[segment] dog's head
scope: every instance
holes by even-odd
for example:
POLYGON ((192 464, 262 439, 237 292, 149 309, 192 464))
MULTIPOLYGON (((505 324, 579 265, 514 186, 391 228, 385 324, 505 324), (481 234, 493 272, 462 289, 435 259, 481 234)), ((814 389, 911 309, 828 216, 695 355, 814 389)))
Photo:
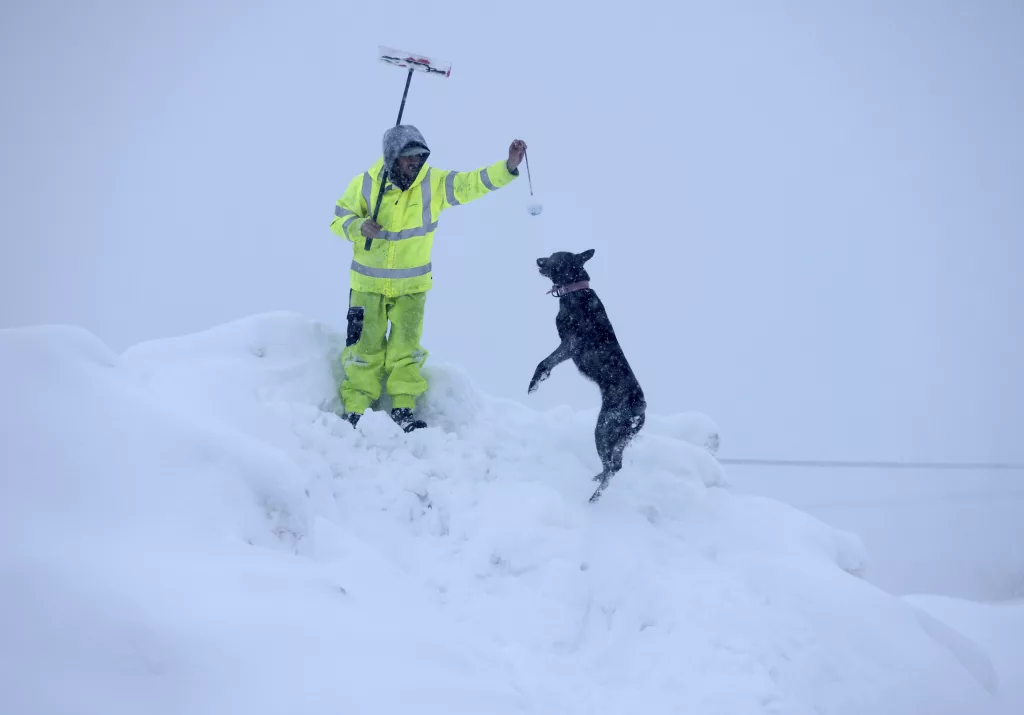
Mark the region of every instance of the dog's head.
POLYGON ((590 281, 589 276, 584 268, 584 263, 594 256, 595 250, 590 249, 578 254, 567 252, 557 252, 546 258, 538 258, 537 262, 540 274, 551 280, 555 286, 566 285, 582 281, 590 281))

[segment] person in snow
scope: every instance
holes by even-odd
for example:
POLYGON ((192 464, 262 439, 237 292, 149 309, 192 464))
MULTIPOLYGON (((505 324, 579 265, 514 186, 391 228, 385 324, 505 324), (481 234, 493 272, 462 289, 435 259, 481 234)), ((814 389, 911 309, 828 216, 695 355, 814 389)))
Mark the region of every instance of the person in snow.
POLYGON ((414 415, 417 398, 428 389, 421 370, 428 354, 421 344, 426 293, 432 286, 431 249, 440 214, 449 207, 466 204, 511 183, 519 174, 518 168, 527 148, 522 140, 512 141, 506 159, 471 172, 441 171, 426 164, 430 151, 421 133, 412 125, 399 125, 385 131, 382 156, 366 172, 352 179, 336 207, 330 230, 353 243, 346 345, 341 356, 345 377, 339 389, 347 420, 355 425, 363 413, 380 397, 382 379, 386 376, 386 389, 392 404, 391 416, 406 432, 427 426, 414 415), (372 217, 380 192, 384 192, 376 222, 372 217))

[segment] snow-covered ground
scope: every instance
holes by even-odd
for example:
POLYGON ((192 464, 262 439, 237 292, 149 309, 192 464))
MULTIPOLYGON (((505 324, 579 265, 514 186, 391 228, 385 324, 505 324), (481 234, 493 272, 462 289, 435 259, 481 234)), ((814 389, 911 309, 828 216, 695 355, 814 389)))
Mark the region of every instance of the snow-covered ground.
POLYGON ((972 640, 983 648, 999 677, 1000 697, 1004 712, 1008 714, 1024 713, 1024 601, 1007 602, 994 604, 981 604, 949 597, 920 595, 904 597, 907 601, 953 628, 961 635, 972 640))
POLYGON ((836 527, 857 533, 871 557, 867 578, 884 589, 897 594, 935 593, 988 602, 1024 599, 1024 508, 1024 472, 1008 470, 868 469, 769 468, 740 466, 729 468, 730 481, 736 488, 783 501, 836 527))
POLYGON ((0 332, 0 583, 0 712, 20 715, 87 713, 609 713, 964 714, 1010 712, 1020 704, 1020 673, 1024 671, 1024 608, 892 596, 861 577, 870 560, 859 539, 780 502, 734 490, 709 450, 716 427, 702 415, 653 416, 599 505, 587 503, 598 464, 591 439, 595 413, 560 409, 542 412, 481 395, 457 368, 434 365, 424 412, 432 428, 406 436, 381 413, 368 414, 355 431, 333 413, 339 335, 295 315, 271 313, 198 334, 140 345, 119 356, 81 329, 46 327, 0 332))

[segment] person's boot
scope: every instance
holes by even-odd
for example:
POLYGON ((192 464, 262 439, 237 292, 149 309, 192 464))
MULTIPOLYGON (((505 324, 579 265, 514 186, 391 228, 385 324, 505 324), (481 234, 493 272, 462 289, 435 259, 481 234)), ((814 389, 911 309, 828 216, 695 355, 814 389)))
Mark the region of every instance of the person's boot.
POLYGON ((358 413, 347 413, 343 418, 348 422, 355 428, 362 415, 358 413))
POLYGON ((391 417, 404 431, 408 433, 418 429, 427 428, 426 422, 420 419, 415 418, 411 409, 407 408, 395 408, 391 410, 391 417))

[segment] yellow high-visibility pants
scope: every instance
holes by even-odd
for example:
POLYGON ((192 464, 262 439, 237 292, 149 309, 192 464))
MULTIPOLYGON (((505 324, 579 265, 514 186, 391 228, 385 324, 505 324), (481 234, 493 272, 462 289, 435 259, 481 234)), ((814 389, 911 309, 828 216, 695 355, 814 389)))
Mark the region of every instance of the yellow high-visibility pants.
POLYGON ((422 336, 426 292, 390 297, 381 294, 352 291, 349 304, 346 343, 342 356, 345 377, 340 388, 340 395, 346 412, 362 414, 381 396, 382 380, 386 376, 386 389, 394 408, 414 408, 417 397, 426 392, 427 384, 420 371, 429 353, 419 344, 422 336), (389 321, 391 326, 390 336, 388 330, 389 321))

